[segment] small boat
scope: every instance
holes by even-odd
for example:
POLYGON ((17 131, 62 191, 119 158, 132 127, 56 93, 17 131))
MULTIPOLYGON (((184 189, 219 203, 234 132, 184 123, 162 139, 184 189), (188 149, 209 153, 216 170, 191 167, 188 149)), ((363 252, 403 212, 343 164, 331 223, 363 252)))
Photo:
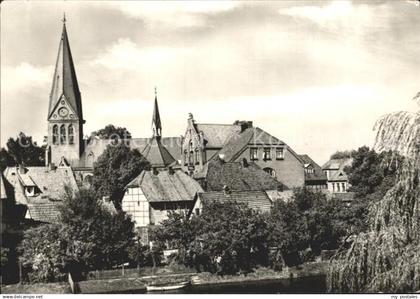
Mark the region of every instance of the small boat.
POLYGON ((190 284, 189 280, 184 282, 180 282, 172 285, 150 285, 146 286, 147 290, 147 291, 162 292, 176 290, 184 288, 190 284))

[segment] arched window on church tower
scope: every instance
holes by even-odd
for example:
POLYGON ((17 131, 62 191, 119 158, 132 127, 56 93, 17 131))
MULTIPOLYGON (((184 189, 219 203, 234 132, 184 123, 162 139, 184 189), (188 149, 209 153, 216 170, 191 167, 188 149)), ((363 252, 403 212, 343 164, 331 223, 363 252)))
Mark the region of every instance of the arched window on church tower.
POLYGON ((61 124, 60 131, 60 144, 66 144, 67 139, 66 134, 66 128, 64 124, 62 126, 61 124))
POLYGON ((58 144, 59 135, 58 130, 58 125, 54 125, 53 127, 52 138, 52 142, 54 145, 58 144))
POLYGON ((68 134, 69 140, 69 144, 74 144, 74 129, 73 125, 70 124, 68 127, 68 134))

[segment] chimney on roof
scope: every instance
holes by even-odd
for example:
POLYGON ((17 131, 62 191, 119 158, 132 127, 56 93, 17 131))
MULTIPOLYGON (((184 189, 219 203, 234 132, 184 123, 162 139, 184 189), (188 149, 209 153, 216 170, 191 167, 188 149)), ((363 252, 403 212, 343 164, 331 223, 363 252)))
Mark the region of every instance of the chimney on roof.
POLYGON ((170 166, 169 165, 168 170, 169 175, 173 175, 175 172, 172 166, 170 166))
POLYGON ((246 158, 243 158, 241 161, 241 163, 242 167, 246 168, 250 165, 249 164, 246 158))
POLYGON ((153 175, 158 175, 158 171, 156 167, 152 167, 152 171, 153 175))
POLYGON ((26 171, 25 167, 21 164, 18 165, 18 170, 19 174, 25 174, 26 172, 26 171))
POLYGON ((234 123, 234 125, 237 125, 241 127, 241 132, 242 132, 248 128, 252 128, 253 126, 253 122, 251 121, 242 121, 236 120, 234 123))
POLYGON ((218 156, 221 162, 225 162, 225 154, 219 154, 218 156))

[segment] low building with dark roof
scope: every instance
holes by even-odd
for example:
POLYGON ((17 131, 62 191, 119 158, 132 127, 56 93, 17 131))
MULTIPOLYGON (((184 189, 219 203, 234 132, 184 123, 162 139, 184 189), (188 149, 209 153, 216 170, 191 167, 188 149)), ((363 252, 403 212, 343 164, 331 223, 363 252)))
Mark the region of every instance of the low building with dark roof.
POLYGON ((20 166, 18 167, 8 167, 4 172, 4 179, 9 186, 12 199, 17 207, 24 207, 26 211, 24 215, 25 219, 45 223, 55 223, 59 222, 59 206, 61 203, 61 198, 67 186, 73 190, 79 190, 71 167, 60 167, 56 168, 40 167, 26 167, 20 166))
POLYGON ((305 187, 310 188, 314 190, 322 190, 327 189, 327 176, 319 165, 312 159, 306 154, 303 154, 298 156, 301 160, 303 164, 305 173, 305 187))
POLYGON ((145 170, 137 177, 128 184, 125 189, 125 193, 122 202, 122 210, 128 213, 136 223, 136 227, 144 227, 150 225, 160 224, 163 220, 167 219, 169 211, 188 211, 192 209, 198 192, 204 192, 199 183, 179 169, 170 168, 166 169, 159 169, 145 170))
POLYGON ((226 187, 234 191, 257 191, 274 190, 283 191, 288 189, 288 187, 263 170, 254 162, 248 162, 245 157, 239 162, 226 162, 222 157, 217 157, 206 163, 202 170, 193 176, 199 182, 205 191, 221 191, 226 187))
POLYGON ((272 206, 272 202, 265 191, 232 191, 227 189, 223 191, 214 191, 199 193, 196 201, 191 213, 195 215, 200 215, 203 209, 203 205, 205 202, 234 203, 248 207, 261 212, 266 213, 270 212, 272 206))

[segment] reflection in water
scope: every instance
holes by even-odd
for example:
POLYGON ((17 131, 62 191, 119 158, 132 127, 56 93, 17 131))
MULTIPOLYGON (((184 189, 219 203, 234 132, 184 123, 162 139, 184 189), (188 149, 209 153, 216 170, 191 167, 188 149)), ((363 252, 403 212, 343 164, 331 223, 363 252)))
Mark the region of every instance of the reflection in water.
POLYGON ((238 282, 215 285, 196 285, 190 286, 184 289, 165 293, 170 293, 177 294, 175 293, 198 294, 278 294, 309 293, 326 293, 326 278, 324 274, 320 276, 315 276, 303 278, 287 279, 280 281, 275 281, 271 280, 250 282, 238 282))

